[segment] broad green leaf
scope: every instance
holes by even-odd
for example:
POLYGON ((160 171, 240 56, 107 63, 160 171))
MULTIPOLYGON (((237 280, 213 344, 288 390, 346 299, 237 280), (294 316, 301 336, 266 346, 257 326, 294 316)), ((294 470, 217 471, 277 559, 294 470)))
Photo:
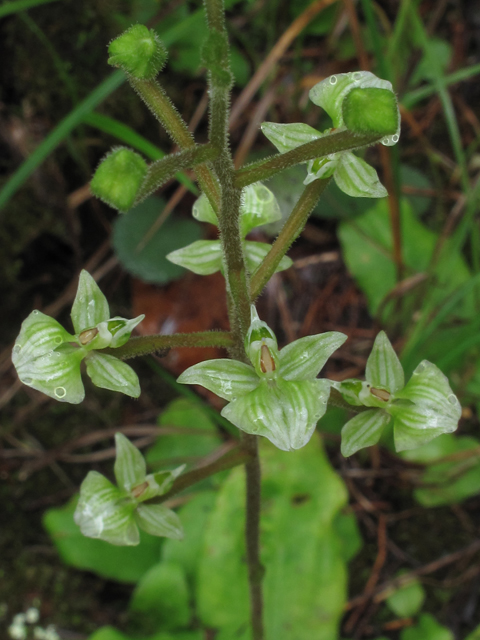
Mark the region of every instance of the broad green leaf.
POLYGON ((480 640, 480 626, 478 626, 474 631, 465 638, 465 640, 480 640))
POLYGON ((82 534, 91 538, 97 538, 115 545, 123 546, 139 544, 139 533, 133 517, 134 503, 130 501, 126 501, 123 493, 101 474, 95 471, 90 471, 87 475, 80 488, 80 497, 74 515, 74 521, 80 528, 82 534))
POLYGON ((115 434, 116 456, 114 467, 114 473, 118 487, 130 492, 132 488, 145 481, 146 471, 146 465, 145 460, 141 452, 121 433, 115 434))
POLYGON ((88 640, 132 640, 128 637, 114 628, 110 626, 106 626, 99 629, 91 635, 89 636, 88 640))
POLYGON ((449 629, 439 624, 433 616, 429 614, 422 614, 420 617, 417 625, 403 630, 400 635, 400 640, 454 640, 454 635, 449 629))
POLYGON ((130 211, 128 215, 118 217, 114 223, 113 238, 113 246, 116 254, 125 269, 130 273, 148 282, 163 284, 183 276, 183 268, 168 261, 166 255, 199 239, 201 231, 199 225, 190 219, 169 218, 158 227, 158 220, 162 213, 165 203, 159 198, 152 196, 130 211))
POLYGON ((263 381, 259 387, 250 393, 235 400, 222 409, 221 415, 226 418, 236 426, 247 433, 263 436, 267 438, 280 449, 287 451, 303 447, 310 439, 318 421, 325 413, 331 385, 325 380, 312 380, 290 381, 279 379, 273 384, 267 380, 263 381))
POLYGON ((199 240, 191 244, 169 253, 166 257, 170 262, 185 268, 199 275, 208 275, 216 272, 222 270, 222 252, 220 240, 208 241, 210 240, 199 240))
MULTIPOLYGON (((245 257, 248 269, 250 273, 254 273, 263 261, 271 249, 271 245, 266 243, 250 241, 245 241, 245 257)), ((284 271, 292 266, 293 262, 288 256, 284 256, 281 260, 276 270, 276 272, 284 271)))
POLYGON ((374 445, 378 442, 382 434, 384 428, 391 420, 390 416, 384 411, 380 409, 371 409, 360 413, 346 423, 341 432, 342 439, 341 444, 341 451, 343 456, 347 457, 353 454, 360 449, 374 445))
POLYGON ((274 222, 280 219, 282 215, 277 201, 273 192, 260 182, 246 187, 242 191, 242 198, 240 224, 241 236, 245 237, 253 228, 274 222))
POLYGON ((110 316, 109 306, 106 298, 91 275, 83 269, 80 274, 76 296, 72 306, 71 315, 72 320, 75 331, 78 334, 87 329, 95 327, 101 322, 108 320, 110 316))
POLYGON ((363 546, 363 542, 355 514, 352 512, 340 512, 335 518, 332 523, 335 535, 339 543, 339 550, 344 561, 348 562, 354 558, 363 546))
POLYGON ((198 384, 206 388, 222 398, 230 400, 243 396, 253 390, 259 385, 260 381, 254 369, 249 365, 238 361, 226 359, 218 359, 201 362, 189 368, 180 375, 176 382, 184 384, 198 384))
POLYGON ((41 356, 29 361, 24 361, 21 366, 16 366, 17 373, 22 383, 35 389, 61 402, 67 402, 73 404, 77 404, 83 401, 85 393, 80 371, 80 363, 85 354, 82 349, 78 349, 67 345, 63 345, 56 350, 48 352, 41 356))
POLYGON ((178 435, 161 435, 147 451, 145 456, 148 463, 153 465, 157 468, 160 461, 164 464, 171 458, 191 458, 195 459, 209 454, 214 449, 222 443, 214 424, 199 401, 194 401, 188 398, 177 398, 168 404, 157 420, 158 426, 175 427, 200 430, 198 435, 191 433, 187 436, 179 429, 178 435))
POLYGON ((372 386, 387 389, 390 393, 395 393, 404 387, 404 373, 403 368, 385 332, 381 331, 376 338, 373 347, 366 364, 366 380, 372 384, 372 386))
MULTIPOLYGON (((329 464, 318 439, 309 446, 288 455, 265 444, 262 454, 263 491, 261 541, 262 561, 265 565, 264 590, 266 640, 331 640, 338 636, 338 627, 346 597, 346 572, 333 522, 346 501, 346 489, 329 464)), ((197 592, 198 609, 201 621, 207 626, 219 630, 218 637, 223 639, 248 638, 249 600, 243 529, 244 525, 244 478, 241 470, 234 470, 221 490, 206 528, 204 552, 201 559, 197 592)))
POLYGON ((12 353, 12 362, 17 370, 33 360, 50 352, 58 347, 65 342, 72 342, 76 339, 64 329, 55 319, 36 310, 31 312, 27 318, 22 323, 20 332, 16 340, 12 353))
POLYGON ((183 539, 183 529, 179 518, 175 512, 162 505, 153 504, 149 505, 139 505, 135 511, 135 519, 139 527, 148 534, 155 536, 171 538, 178 540, 183 539))
POLYGON ((285 346, 280 352, 280 375, 287 380, 307 380, 316 377, 319 373, 332 353, 338 349, 347 339, 347 335, 337 332, 328 332, 326 333, 303 337, 285 346))
POLYGON ((208 199, 205 194, 202 194, 195 202, 193 206, 192 213, 193 217, 199 221, 209 223, 218 226, 218 220, 216 215, 208 199))
POLYGON ((350 152, 343 152, 334 173, 334 179, 340 189, 349 196, 354 197, 382 198, 389 194, 379 180, 376 170, 363 160, 350 152))
POLYGON ((477 447, 480 442, 473 438, 459 437, 452 434, 444 434, 431 441, 415 449, 405 451, 400 454, 401 458, 410 462, 427 465, 434 463, 444 457, 453 454, 460 450, 477 447), (459 448, 464 441, 466 441, 464 447, 459 448))
POLYGON ((131 397, 138 398, 141 392, 138 377, 131 366, 113 356, 92 351, 86 358, 86 370, 93 383, 98 387, 114 391, 120 392, 131 397))
POLYGON ((457 427, 457 422, 440 412, 437 412, 424 406, 411 405, 406 403, 402 404, 392 403, 388 408, 388 412, 394 419, 394 436, 395 448, 397 452, 414 448, 425 443, 442 434, 453 432, 457 427))
POLYGON ((280 153, 285 153, 297 147, 317 139, 325 135, 308 125, 303 123, 281 124, 265 122, 261 126, 262 132, 268 139, 277 148, 280 153))
POLYGON ((407 618, 417 615, 420 611, 423 605, 426 595, 423 587, 419 580, 415 578, 405 586, 402 586, 389 596, 386 601, 387 605, 394 614, 401 618, 407 618))
POLYGON ((43 525, 49 534, 58 551, 61 558, 66 565, 90 571, 105 578, 127 583, 136 583, 143 574, 153 565, 159 561, 160 553, 161 539, 142 533, 140 535, 140 544, 137 546, 119 547, 97 539, 88 538, 82 535, 79 528, 74 522, 73 517, 77 502, 75 497, 66 506, 56 509, 48 509, 43 518, 43 525))
POLYGON ((434 364, 424 360, 416 368, 406 386, 395 394, 395 398, 407 400, 416 404, 416 405, 430 410, 436 414, 441 414, 445 421, 449 420, 451 423, 451 428, 447 432, 454 431, 461 416, 461 407, 458 400, 452 391, 447 378, 434 364))
POLYGON ((161 630, 169 631, 178 629, 187 626, 191 616, 188 588, 182 568, 174 563, 161 562, 154 566, 141 578, 132 595, 129 605, 130 612, 134 613, 134 618, 141 630, 145 633, 161 630))

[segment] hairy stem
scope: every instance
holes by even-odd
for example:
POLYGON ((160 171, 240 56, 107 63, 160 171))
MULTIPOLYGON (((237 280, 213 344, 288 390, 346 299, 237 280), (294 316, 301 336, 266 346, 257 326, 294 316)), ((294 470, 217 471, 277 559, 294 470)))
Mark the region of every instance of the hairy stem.
POLYGON ((266 257, 252 277, 251 282, 251 300, 253 301, 258 297, 278 266, 280 262, 294 241, 303 230, 310 214, 317 203, 320 197, 330 182, 331 178, 316 180, 307 185, 276 240, 266 257))
POLYGON ((332 133, 302 145, 285 153, 280 153, 237 170, 235 177, 235 187, 243 187, 256 182, 270 178, 277 173, 297 164, 338 152, 371 145, 380 141, 383 136, 376 134, 357 134, 345 130, 332 133))
POLYGON ((231 332, 215 331, 200 332, 183 334, 182 333, 170 335, 158 335, 134 337, 122 346, 115 348, 107 348, 101 351, 123 360, 139 356, 143 356, 160 352, 167 351, 172 348, 191 347, 218 347, 229 348, 234 344, 231 332))

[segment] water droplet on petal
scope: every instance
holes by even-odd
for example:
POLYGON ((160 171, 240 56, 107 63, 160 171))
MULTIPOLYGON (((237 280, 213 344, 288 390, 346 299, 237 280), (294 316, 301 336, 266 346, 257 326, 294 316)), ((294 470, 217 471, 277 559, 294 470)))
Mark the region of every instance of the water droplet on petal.
POLYGON ((450 404, 452 405, 456 405, 458 401, 455 395, 454 394, 450 394, 447 399, 450 404))
POLYGON ((337 77, 335 76, 331 76, 330 79, 330 83, 331 85, 335 85, 337 82, 337 77))
POLYGON ((357 81, 361 79, 362 75, 360 72, 354 72, 353 75, 353 79, 357 81))
POLYGON ((39 311, 38 310, 34 310, 33 313, 34 315, 38 315, 39 311))
POLYGON ((62 387, 57 387, 54 391, 55 396, 58 398, 64 398, 66 395, 66 389, 62 387))
POLYGON ((426 368, 426 367, 425 363, 421 362, 417 367, 414 372, 415 375, 420 373, 424 371, 426 368))
POLYGON ((18 353, 20 352, 22 347, 20 347, 22 346, 17 344, 17 345, 14 346, 13 351, 14 353, 18 353))
POLYGON ((21 382, 27 385, 31 384, 32 382, 32 378, 28 377, 21 379, 21 382))
POLYGON ((57 336, 55 339, 55 343, 57 344, 61 344, 62 342, 63 341, 61 336, 57 336))

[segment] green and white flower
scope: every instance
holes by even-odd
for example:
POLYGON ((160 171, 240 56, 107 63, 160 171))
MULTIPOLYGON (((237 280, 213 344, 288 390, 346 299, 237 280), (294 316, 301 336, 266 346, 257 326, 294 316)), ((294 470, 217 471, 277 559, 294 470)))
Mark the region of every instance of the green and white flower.
MULTIPOLYGON (((268 224, 281 219, 282 214, 274 194, 260 182, 246 187, 242 193, 242 203, 240 209, 240 229, 243 239, 256 227, 268 224)), ((199 275, 208 275, 223 270, 221 240, 200 240, 168 254, 167 257, 171 262, 188 269, 199 275)), ((272 247, 266 243, 243 240, 245 258, 248 270, 252 273, 256 270, 272 247)), ((218 226, 217 217, 206 196, 202 194, 194 204, 192 214, 197 220, 218 226)), ((282 271, 289 268, 292 264, 291 259, 285 256, 281 261, 276 271, 282 271)))
POLYGON ((87 373, 96 386, 137 397, 141 394, 137 375, 130 366, 113 356, 100 353, 101 349, 119 347, 127 342, 133 329, 143 320, 144 314, 132 320, 116 317, 111 318, 107 300, 92 277, 84 269, 80 275, 78 288, 71 312, 74 334, 70 334, 54 319, 36 310, 31 313, 23 323, 13 349, 12 360, 21 382, 57 400, 74 404, 80 403, 84 398, 84 390, 80 370, 81 361, 85 360, 87 373))
POLYGON ((279 448, 286 451, 301 448, 309 441, 318 421, 325 413, 330 392, 330 381, 316 378, 332 353, 342 345, 346 338, 343 333, 332 332, 301 338, 278 351, 276 337, 267 324, 259 319, 256 309, 251 306, 251 325, 245 340, 245 350, 253 366, 234 360, 221 359, 202 362, 187 369, 178 379, 179 383, 201 385, 229 401, 220 414, 246 433, 264 436, 279 448))
MULTIPOLYGON (((309 93, 312 102, 326 111, 332 120, 334 129, 341 130, 349 129, 357 133, 383 133, 395 130, 395 133, 383 136, 382 143, 388 146, 398 143, 400 128, 400 118, 397 102, 391 83, 380 79, 370 72, 362 71, 335 75, 325 79, 314 86, 309 93)), ((389 194, 380 182, 376 170, 362 159, 347 150, 309 161, 307 167, 307 176, 303 184, 308 184, 317 179, 333 177, 339 188, 345 193, 353 197, 383 197, 389 194)), ((329 134, 332 129, 321 132, 303 123, 279 124, 266 122, 261 125, 263 134, 283 153, 329 134)))
POLYGON ((122 434, 117 433, 115 437, 116 445, 116 459, 114 470, 117 486, 112 483, 103 475, 95 471, 90 471, 81 485, 80 496, 74 515, 74 521, 80 527, 82 534, 88 537, 100 539, 115 545, 138 545, 140 540, 139 528, 152 535, 179 539, 183 539, 183 529, 177 514, 161 504, 143 504, 146 500, 163 495, 170 489, 174 480, 184 469, 185 464, 173 471, 161 472, 147 475, 145 459, 139 450, 122 434))
POLYGON ((384 428, 393 418, 394 441, 397 452, 415 448, 444 433, 450 433, 456 430, 461 414, 461 405, 451 389, 447 378, 435 365, 425 360, 418 365, 408 383, 405 385, 403 368, 386 334, 382 331, 378 335, 366 365, 366 381, 350 380, 332 384, 350 405, 370 407, 358 414, 343 427, 341 449, 344 456, 349 456, 360 449, 376 444, 379 440, 384 428))

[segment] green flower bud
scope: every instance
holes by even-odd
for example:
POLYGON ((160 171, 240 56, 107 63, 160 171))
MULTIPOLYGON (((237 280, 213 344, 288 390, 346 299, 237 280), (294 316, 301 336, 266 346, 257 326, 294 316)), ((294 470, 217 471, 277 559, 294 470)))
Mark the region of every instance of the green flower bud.
POLYGON ((133 26, 124 33, 111 42, 108 49, 110 55, 108 62, 111 66, 119 67, 136 78, 147 80, 154 78, 164 66, 167 58, 167 52, 165 47, 155 32, 142 25, 137 24, 133 26))
POLYGON ((388 89, 376 88, 354 88, 347 95, 342 104, 344 122, 348 129, 357 133, 377 133, 381 135, 388 135, 395 134, 399 127, 399 113, 395 94, 388 89))
POLYGON ((127 212, 133 205, 138 192, 147 173, 147 164, 141 156, 128 148, 121 147, 112 150, 103 160, 97 169, 91 182, 90 187, 93 194, 114 208, 123 213, 127 212))

